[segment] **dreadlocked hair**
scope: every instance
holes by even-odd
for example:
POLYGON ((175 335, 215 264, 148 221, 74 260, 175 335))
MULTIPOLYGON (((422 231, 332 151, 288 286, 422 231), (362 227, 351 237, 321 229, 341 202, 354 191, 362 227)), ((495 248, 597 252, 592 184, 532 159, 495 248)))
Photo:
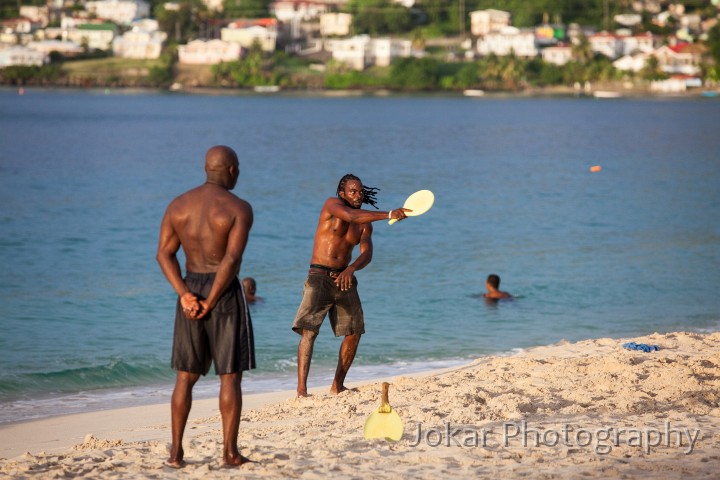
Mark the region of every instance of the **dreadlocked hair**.
MULTIPOLYGON (((370 205, 377 209, 378 209, 377 204, 376 194, 380 189, 378 188, 363 186, 362 188, 363 198, 362 202, 370 205)), ((349 180, 356 180, 362 184, 362 181, 356 176, 352 174, 347 174, 341 178, 337 188, 337 196, 340 197, 340 192, 344 191, 345 185, 349 180)))

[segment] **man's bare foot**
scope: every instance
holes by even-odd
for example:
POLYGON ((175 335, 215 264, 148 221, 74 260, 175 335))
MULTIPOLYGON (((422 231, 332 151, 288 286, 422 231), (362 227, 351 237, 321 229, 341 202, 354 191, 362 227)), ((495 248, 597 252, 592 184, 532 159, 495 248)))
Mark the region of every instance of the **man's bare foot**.
POLYGON ((235 455, 224 455, 224 467, 236 467, 248 462, 251 462, 251 460, 239 454, 235 455))
POLYGON ((332 386, 330 390, 330 393, 336 395, 346 391, 356 391, 356 389, 352 389, 348 388, 343 385, 343 386, 338 387, 332 386))
POLYGON ((171 468, 178 469, 180 469, 186 466, 186 462, 182 460, 177 461, 169 458, 165 461, 165 465, 171 468))
POLYGON ((171 452, 170 457, 166 460, 165 464, 169 467, 178 469, 183 468, 186 464, 184 460, 184 451, 181 446, 176 452, 174 448, 175 447, 171 447, 171 452))
POLYGON ((306 390, 298 390, 297 392, 297 396, 298 398, 307 397, 309 396, 306 390))

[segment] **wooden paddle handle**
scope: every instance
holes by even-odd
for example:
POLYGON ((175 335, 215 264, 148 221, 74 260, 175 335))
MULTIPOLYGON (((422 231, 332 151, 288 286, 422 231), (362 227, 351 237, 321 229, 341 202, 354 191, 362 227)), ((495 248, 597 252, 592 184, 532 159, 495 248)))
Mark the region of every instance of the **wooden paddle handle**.
POLYGON ((381 404, 384 405, 389 405, 389 383, 385 382, 383 382, 382 387, 382 391, 381 404))

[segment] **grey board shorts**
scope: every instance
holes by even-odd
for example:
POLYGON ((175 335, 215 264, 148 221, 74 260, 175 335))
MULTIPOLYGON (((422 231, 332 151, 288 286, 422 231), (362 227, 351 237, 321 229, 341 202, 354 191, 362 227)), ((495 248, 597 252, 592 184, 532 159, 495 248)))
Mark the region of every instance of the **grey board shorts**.
POLYGON ((335 336, 342 336, 365 333, 363 311, 357 288, 357 279, 354 278, 351 288, 346 291, 340 290, 335 283, 335 279, 327 274, 309 273, 304 285, 302 301, 292 326, 293 330, 299 334, 304 329, 318 333, 325 316, 329 313, 330 321, 335 336))
MULTIPOLYGON (((216 375, 235 373, 256 368, 253 331, 249 309, 246 304, 241 284, 236 276, 209 315, 199 320, 189 320, 185 316, 178 298, 175 320, 172 355, 172 367, 176 370, 206 375, 214 361, 216 375)), ((215 273, 194 273, 188 272, 185 281, 191 292, 205 299, 209 293, 215 278, 215 273)))

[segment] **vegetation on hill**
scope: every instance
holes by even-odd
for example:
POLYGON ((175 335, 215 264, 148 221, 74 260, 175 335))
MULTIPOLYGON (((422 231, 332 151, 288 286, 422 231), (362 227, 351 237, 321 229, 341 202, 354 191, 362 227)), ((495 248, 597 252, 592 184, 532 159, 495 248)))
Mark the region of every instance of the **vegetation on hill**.
MULTIPOLYGON (((424 47, 427 57, 398 59, 392 66, 356 71, 334 60, 322 64, 280 52, 269 54, 256 47, 241 61, 222 63, 208 68, 202 77, 186 83, 195 86, 238 88, 277 85, 290 89, 387 89, 414 91, 479 89, 513 91, 534 87, 620 81, 637 83, 666 78, 652 58, 643 71, 633 74, 617 71, 606 56, 592 54, 586 41, 573 47, 573 60, 562 67, 537 59, 528 60, 512 56, 498 57, 493 55, 477 60, 463 60, 458 38, 469 31, 469 11, 494 8, 512 12, 513 25, 521 27, 532 26, 547 21, 567 24, 572 22, 601 28, 612 25, 613 14, 630 11, 630 0, 418 0, 413 8, 408 9, 388 0, 350 0, 342 9, 353 14, 353 32, 375 35, 401 35, 424 47), (455 47, 427 47, 425 42, 438 37, 455 37, 455 47)), ((54 54, 51 65, 40 67, 11 67, 0 70, 0 83, 16 85, 106 86, 170 87, 178 78, 176 46, 190 39, 217 37, 221 18, 267 17, 270 0, 224 0, 225 13, 210 12, 201 0, 179 0, 180 9, 166 9, 164 0, 151 0, 152 10, 162 29, 168 33, 169 43, 160 59, 155 61, 131 60, 110 57, 102 58, 106 53, 88 54, 82 59, 66 59, 54 54)), ((717 82, 720 78, 720 24, 711 29, 705 41, 709 51, 703 77, 717 82)), ((704 15, 718 13, 708 0, 685 0, 686 12, 697 11, 704 15)), ((2 16, 18 8, 18 0, 0 0, 2 16)), ((643 15, 644 21, 639 30, 654 31, 649 15, 643 15)), ((45 0, 23 0, 26 4, 30 2, 43 3, 45 0)))

